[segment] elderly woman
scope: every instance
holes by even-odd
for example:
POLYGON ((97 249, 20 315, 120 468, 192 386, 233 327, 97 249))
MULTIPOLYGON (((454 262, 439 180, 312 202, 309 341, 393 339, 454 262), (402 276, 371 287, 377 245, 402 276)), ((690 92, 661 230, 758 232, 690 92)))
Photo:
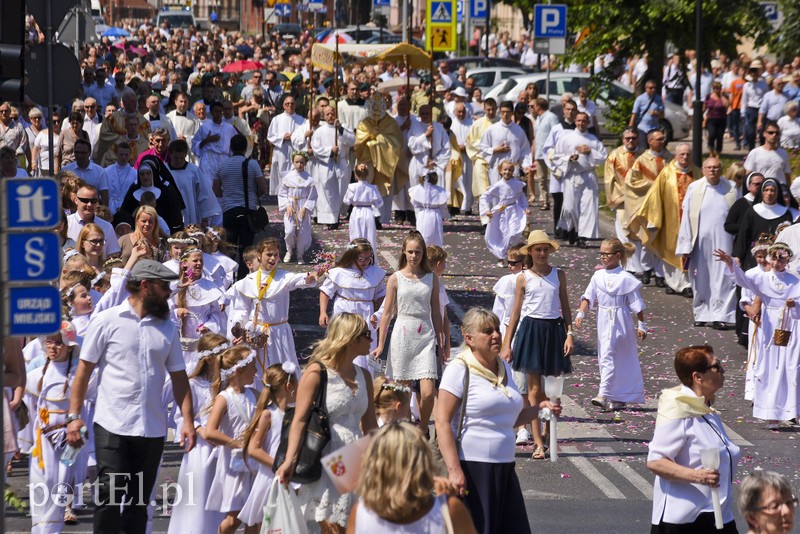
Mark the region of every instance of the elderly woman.
POLYGON ((740 449, 727 435, 718 413, 713 407, 715 395, 724 384, 724 368, 709 345, 684 347, 676 352, 674 366, 681 385, 663 391, 659 400, 655 432, 649 447, 647 466, 655 475, 651 533, 701 533, 712 532, 737 533, 732 508, 732 481, 740 455, 740 449), (720 531, 715 529, 711 488, 718 488, 725 527, 720 531), (719 469, 707 469, 702 466, 701 449, 718 449, 720 458, 719 469))
POLYGON ((798 499, 792 493, 791 486, 786 478, 774 472, 764 471, 756 471, 746 477, 741 483, 737 500, 740 512, 747 522, 749 527, 748 534, 782 534, 791 532, 793 528, 795 509, 798 505, 798 499))
POLYGON ((450 482, 464 499, 478 532, 485 534, 514 532, 529 533, 530 529, 522 493, 515 470, 515 428, 536 418, 540 408, 550 408, 560 415, 560 407, 546 400, 535 406, 523 407, 523 398, 511 377, 511 367, 500 358, 501 340, 498 316, 483 308, 472 308, 465 315, 462 322, 464 341, 461 353, 444 370, 439 392, 435 422, 440 449, 447 468, 450 482))
POLYGON ((780 143, 781 147, 787 150, 795 150, 800 149, 800 117, 798 117, 798 110, 800 103, 796 100, 791 100, 784 105, 784 114, 777 122, 780 129, 780 143))

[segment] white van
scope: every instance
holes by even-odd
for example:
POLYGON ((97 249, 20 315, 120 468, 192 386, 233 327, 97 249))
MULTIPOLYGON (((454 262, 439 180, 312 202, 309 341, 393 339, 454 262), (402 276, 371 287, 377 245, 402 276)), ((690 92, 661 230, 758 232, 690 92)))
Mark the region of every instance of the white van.
POLYGON ((166 21, 171 29, 192 26, 196 27, 197 25, 191 6, 181 5, 163 5, 156 18, 156 26, 160 27, 162 23, 166 21))

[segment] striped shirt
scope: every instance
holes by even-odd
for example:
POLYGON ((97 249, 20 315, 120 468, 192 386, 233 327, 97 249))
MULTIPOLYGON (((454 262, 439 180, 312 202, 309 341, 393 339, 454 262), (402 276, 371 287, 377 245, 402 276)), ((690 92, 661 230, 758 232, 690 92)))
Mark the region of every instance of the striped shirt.
MULTIPOLYGON (((245 201, 242 172, 242 164, 245 158, 241 155, 234 155, 225 160, 219 167, 214 179, 220 181, 223 193, 220 199, 220 205, 223 213, 233 208, 240 207, 245 207, 245 201)), ((258 205, 258 196, 256 180, 263 176, 259 163, 251 158, 248 163, 248 183, 249 209, 256 209, 258 205)))

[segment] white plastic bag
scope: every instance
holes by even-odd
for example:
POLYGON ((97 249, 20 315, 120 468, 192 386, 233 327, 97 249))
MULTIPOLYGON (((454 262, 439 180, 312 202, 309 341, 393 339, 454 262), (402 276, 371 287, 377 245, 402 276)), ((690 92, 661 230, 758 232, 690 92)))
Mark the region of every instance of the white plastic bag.
POLYGON ((260 534, 308 534, 307 526, 294 491, 286 488, 276 477, 272 481, 269 491, 269 495, 264 510, 264 516, 261 528, 260 534))

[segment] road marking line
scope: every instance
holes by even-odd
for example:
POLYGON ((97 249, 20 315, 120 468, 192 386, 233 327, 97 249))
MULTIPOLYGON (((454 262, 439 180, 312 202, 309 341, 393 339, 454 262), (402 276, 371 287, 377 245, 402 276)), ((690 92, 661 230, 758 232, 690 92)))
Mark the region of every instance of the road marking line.
MULTIPOLYGON (((642 476, 637 472, 626 462, 616 462, 612 461, 606 463, 624 477, 642 493, 647 499, 652 500, 653 496, 653 483, 642 476)), ((595 447, 599 453, 614 455, 619 454, 610 447, 602 446, 595 447)))
MULTIPOLYGON (((581 472, 585 476, 607 497, 611 499, 626 499, 623 494, 613 483, 599 472, 596 467, 589 462, 586 458, 571 456, 566 458, 577 467, 581 472)), ((564 453, 577 454, 582 454, 577 447, 565 446, 560 448, 564 453)))

